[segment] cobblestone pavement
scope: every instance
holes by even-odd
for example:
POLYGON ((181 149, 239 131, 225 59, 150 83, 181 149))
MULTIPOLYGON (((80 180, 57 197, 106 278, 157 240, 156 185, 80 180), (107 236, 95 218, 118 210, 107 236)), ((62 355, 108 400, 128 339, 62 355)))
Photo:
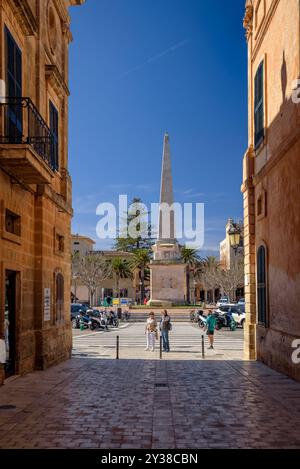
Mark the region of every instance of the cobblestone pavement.
MULTIPOLYGON (((207 350, 209 344, 205 333, 196 325, 189 323, 173 323, 173 329, 170 335, 171 354, 164 354, 164 359, 169 360, 183 360, 200 359, 202 355, 202 335, 204 335, 205 343, 205 353, 206 359, 239 360, 243 359, 243 329, 238 329, 234 332, 224 329, 216 333, 215 340, 215 351, 207 350)), ((110 332, 95 332, 85 331, 80 334, 76 331, 76 335, 73 342, 73 356, 82 357, 107 358, 115 358, 116 354, 116 336, 120 336, 120 358, 143 359, 159 359, 159 344, 157 340, 156 345, 156 351, 153 353, 145 352, 146 339, 144 333, 145 325, 141 323, 125 325, 125 329, 119 330, 112 329, 110 332)))
POLYGON ((187 360, 169 359, 162 361, 151 359, 122 360, 103 359, 87 355, 83 357, 75 358, 46 371, 37 372, 8 382, 0 388, 0 448, 107 448, 111 449, 142 448, 146 449, 239 448, 300 448, 300 383, 295 382, 259 363, 236 360, 187 360))

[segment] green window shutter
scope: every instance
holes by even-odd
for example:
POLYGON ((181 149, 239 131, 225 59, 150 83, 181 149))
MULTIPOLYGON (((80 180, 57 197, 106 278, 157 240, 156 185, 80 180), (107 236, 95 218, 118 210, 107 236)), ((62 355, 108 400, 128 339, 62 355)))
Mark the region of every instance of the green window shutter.
POLYGON ((257 257, 257 296, 258 318, 258 322, 266 326, 267 324, 267 295, 266 272, 266 250, 264 246, 260 246, 258 250, 257 257))
POLYGON ((255 76, 255 82, 254 86, 255 90, 254 115, 255 123, 255 148, 259 145, 264 137, 264 63, 262 62, 259 66, 257 72, 255 76))

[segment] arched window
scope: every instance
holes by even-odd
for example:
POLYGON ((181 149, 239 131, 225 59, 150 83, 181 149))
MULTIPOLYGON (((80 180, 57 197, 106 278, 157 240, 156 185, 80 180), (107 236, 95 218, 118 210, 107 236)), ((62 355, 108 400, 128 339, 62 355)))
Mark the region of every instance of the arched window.
POLYGON ((260 246, 257 253, 257 296, 258 318, 258 323, 262 324, 266 326, 267 324, 267 286, 266 263, 266 249, 264 246, 260 246))
POLYGON ((58 273, 56 276, 56 281, 55 279, 56 287, 55 308, 55 322, 62 322, 64 318, 64 278, 62 274, 58 273))

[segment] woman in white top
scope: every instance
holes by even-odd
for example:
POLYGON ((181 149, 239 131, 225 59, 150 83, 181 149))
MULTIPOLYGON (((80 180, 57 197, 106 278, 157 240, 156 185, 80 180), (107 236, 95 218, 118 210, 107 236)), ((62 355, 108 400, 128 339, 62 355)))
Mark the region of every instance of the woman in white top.
POLYGON ((151 312, 148 319, 146 324, 145 331, 147 342, 147 346, 145 350, 148 351, 150 348, 151 352, 154 352, 155 348, 155 344, 158 334, 157 327, 157 323, 155 319, 155 316, 153 312, 151 312))

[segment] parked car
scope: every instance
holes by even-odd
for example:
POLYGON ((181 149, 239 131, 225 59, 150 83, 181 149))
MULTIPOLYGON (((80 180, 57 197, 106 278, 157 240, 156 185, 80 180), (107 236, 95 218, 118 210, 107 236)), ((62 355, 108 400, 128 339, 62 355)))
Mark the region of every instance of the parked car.
POLYGON ((227 312, 231 309, 230 308, 237 306, 236 305, 229 303, 231 304, 226 304, 220 305, 216 311, 214 311, 218 314, 220 314, 229 313, 227 312))
POLYGON ((217 303, 217 307, 219 307, 223 305, 229 304, 229 298, 227 297, 222 297, 217 303))
POLYGON ((245 305, 245 298, 241 298, 238 302, 237 304, 240 305, 245 305))

